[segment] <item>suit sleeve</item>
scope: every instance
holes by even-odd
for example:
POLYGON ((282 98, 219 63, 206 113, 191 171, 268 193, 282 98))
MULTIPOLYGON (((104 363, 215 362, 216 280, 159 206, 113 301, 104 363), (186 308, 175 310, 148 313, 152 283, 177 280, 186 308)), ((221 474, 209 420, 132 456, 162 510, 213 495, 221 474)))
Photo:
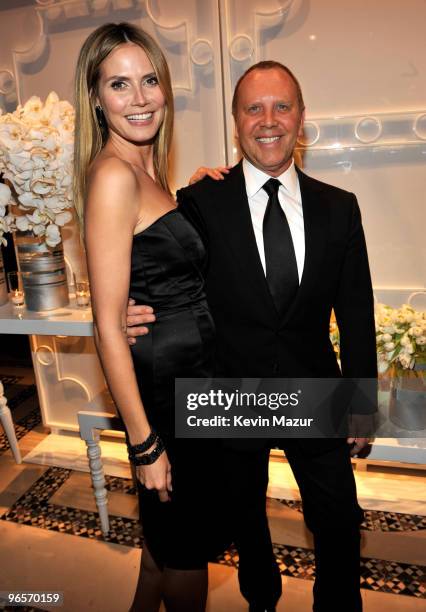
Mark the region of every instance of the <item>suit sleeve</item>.
POLYGON ((375 322, 374 315, 374 300, 367 251, 360 210, 355 196, 351 193, 352 205, 347 244, 340 276, 340 281, 334 305, 335 314, 340 333, 340 352, 342 372, 344 377, 361 379, 358 393, 354 396, 352 404, 352 412, 363 414, 375 412, 377 408, 377 364, 375 322))
POLYGON ((206 226, 198 205, 194 197, 186 193, 186 189, 181 189, 177 191, 176 196, 178 208, 197 230, 201 237, 206 247, 208 246, 208 234, 206 226))

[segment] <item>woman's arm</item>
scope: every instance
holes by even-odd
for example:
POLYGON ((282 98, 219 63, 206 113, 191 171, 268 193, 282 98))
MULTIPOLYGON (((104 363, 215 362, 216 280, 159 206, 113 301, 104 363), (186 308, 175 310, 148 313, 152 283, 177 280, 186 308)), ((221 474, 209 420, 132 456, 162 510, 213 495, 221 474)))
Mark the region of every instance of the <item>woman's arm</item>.
MULTIPOLYGON (((109 389, 127 429, 131 445, 142 443, 148 436, 151 430, 140 396, 130 351, 126 336, 126 313, 129 289, 132 240, 138 214, 140 187, 130 167, 123 161, 113 158, 104 160, 91 171, 85 214, 85 237, 94 321, 94 338, 109 389)), ((140 467, 142 480, 147 487, 165 489, 166 469, 164 462, 167 458, 164 452, 154 464, 140 467)))

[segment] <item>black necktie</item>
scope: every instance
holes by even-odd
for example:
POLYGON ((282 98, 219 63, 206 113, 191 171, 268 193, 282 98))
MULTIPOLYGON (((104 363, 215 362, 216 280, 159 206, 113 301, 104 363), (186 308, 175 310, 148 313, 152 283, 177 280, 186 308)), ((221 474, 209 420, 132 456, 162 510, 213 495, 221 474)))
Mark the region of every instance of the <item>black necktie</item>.
POLYGON ((278 199, 278 191, 281 184, 277 179, 272 178, 262 185, 269 197, 263 221, 263 232, 266 267, 266 279, 278 313, 282 313, 289 307, 295 296, 299 286, 297 266, 293 243, 287 219, 278 199))

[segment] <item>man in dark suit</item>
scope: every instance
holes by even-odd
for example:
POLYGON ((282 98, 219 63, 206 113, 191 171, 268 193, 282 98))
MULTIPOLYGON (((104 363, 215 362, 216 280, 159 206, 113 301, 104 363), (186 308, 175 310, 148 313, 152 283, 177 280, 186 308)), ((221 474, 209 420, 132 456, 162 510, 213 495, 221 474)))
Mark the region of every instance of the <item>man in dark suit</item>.
MULTIPOLYGON (((293 154, 297 139, 303 128, 304 104, 299 82, 287 68, 276 62, 261 62, 248 70, 237 83, 233 103, 236 133, 244 158, 219 182, 206 178, 177 192, 179 207, 198 229, 208 248, 209 259, 205 291, 217 330, 217 375, 223 377, 276 377, 325 378, 329 377, 374 378, 377 374, 372 289, 366 247, 358 204, 353 194, 309 178, 294 165, 293 154), (341 338, 341 372, 329 339, 329 320, 334 307, 341 338)), ((316 571, 314 590, 314 611, 319 612, 332 609, 359 612, 362 608, 359 584, 360 556, 360 524, 364 516, 358 504, 350 457, 360 451, 368 439, 354 434, 352 438, 327 440, 299 439, 234 441, 224 444, 232 535, 238 551, 240 588, 252 611, 273 610, 281 594, 281 577, 274 557, 266 514, 269 448, 279 445, 284 451, 300 488, 305 521, 314 536, 316 571)), ((153 320, 143 307, 129 308, 129 325, 153 320)), ((129 329, 129 335, 135 336, 140 332, 129 329)))

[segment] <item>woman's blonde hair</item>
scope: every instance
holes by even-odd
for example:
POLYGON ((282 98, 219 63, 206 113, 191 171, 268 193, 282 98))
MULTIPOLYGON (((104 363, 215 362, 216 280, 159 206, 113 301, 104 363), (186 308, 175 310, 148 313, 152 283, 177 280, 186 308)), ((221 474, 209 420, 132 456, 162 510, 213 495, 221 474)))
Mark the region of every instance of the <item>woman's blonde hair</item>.
POLYGON ((159 85, 165 97, 165 112, 164 119, 154 141, 154 166, 157 180, 167 192, 171 193, 168 182, 168 157, 172 138, 174 114, 173 96, 170 75, 166 59, 161 49, 152 37, 141 29, 129 23, 124 22, 117 24, 111 23, 102 25, 90 34, 81 48, 76 69, 74 95, 76 115, 74 147, 74 166, 73 189, 75 206, 82 229, 84 220, 84 203, 86 192, 87 171, 90 164, 99 153, 108 139, 108 129, 103 114, 99 123, 94 104, 97 96, 101 62, 119 45, 130 42, 138 45, 143 49, 151 63, 158 79, 159 85))

